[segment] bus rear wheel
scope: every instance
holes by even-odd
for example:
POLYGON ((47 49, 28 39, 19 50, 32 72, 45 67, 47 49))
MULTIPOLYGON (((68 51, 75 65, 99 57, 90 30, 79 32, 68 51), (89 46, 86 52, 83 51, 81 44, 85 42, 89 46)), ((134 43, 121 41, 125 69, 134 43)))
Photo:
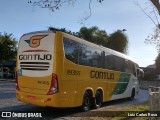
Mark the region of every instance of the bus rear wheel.
POLYGON ((95 97, 95 106, 94 104, 95 108, 100 108, 102 104, 103 100, 103 96, 101 91, 97 91, 95 97))
POLYGON ((92 98, 91 93, 90 95, 87 91, 84 95, 83 99, 82 108, 83 111, 87 111, 90 110, 91 106, 91 102, 92 98))

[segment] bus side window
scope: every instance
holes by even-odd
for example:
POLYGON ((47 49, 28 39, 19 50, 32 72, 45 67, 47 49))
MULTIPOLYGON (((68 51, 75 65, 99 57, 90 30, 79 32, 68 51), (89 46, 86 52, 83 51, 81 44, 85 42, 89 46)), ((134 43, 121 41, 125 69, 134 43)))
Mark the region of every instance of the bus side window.
POLYGON ((114 68, 114 61, 111 54, 110 54, 106 52, 105 53, 105 66, 104 64, 105 68, 106 69, 113 70, 114 68))
POLYGON ((101 53, 101 57, 100 60, 101 58, 100 62, 101 68, 105 69, 105 51, 102 51, 101 53))
POLYGON ((79 44, 79 55, 78 53, 79 63, 80 65, 84 65, 88 66, 101 68, 103 67, 102 64, 103 63, 101 57, 101 52, 100 50, 96 50, 96 49, 90 46, 80 43, 79 44))
POLYGON ((125 60, 125 72, 131 73, 135 75, 136 70, 135 67, 134 63, 133 62, 129 60, 125 60))
POLYGON ((77 42, 70 40, 66 38, 63 39, 64 47, 65 57, 69 60, 77 64, 78 64, 78 47, 77 42))
POLYGON ((104 57, 105 60, 104 65, 105 69, 113 70, 118 71, 124 72, 125 66, 125 60, 124 59, 119 57, 115 55, 113 55, 109 53, 105 52, 105 59, 104 57))
POLYGON ((97 50, 94 50, 92 54, 92 66, 95 67, 101 68, 101 51, 97 50))
POLYGON ((79 54, 78 52, 79 64, 82 65, 91 66, 90 60, 92 51, 91 51, 90 47, 84 44, 80 43, 79 44, 79 54))
POLYGON ((115 70, 118 71, 124 72, 125 66, 125 60, 124 59, 117 56, 114 56, 115 62, 115 70))

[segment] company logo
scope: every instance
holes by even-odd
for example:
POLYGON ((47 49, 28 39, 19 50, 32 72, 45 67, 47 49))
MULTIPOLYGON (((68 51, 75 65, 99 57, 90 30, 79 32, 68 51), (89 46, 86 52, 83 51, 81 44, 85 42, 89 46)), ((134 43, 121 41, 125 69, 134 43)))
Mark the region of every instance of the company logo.
POLYGON ((52 55, 50 54, 25 54, 27 55, 20 54, 19 56, 19 60, 30 60, 28 61, 33 60, 51 60, 52 59, 52 55))
POLYGON ((97 71, 91 70, 90 75, 91 78, 102 79, 107 79, 114 80, 114 73, 104 72, 97 71))
POLYGON ((37 36, 33 36, 28 40, 26 40, 24 41, 28 43, 30 47, 35 48, 39 46, 40 44, 41 39, 42 39, 48 35, 35 35, 37 36))
POLYGON ((1 117, 11 117, 11 112, 2 112, 1 117))

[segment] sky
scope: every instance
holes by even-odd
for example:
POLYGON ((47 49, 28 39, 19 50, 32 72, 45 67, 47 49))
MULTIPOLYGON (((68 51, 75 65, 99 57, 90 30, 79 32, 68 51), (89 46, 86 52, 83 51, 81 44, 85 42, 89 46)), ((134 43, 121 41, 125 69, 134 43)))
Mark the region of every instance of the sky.
MULTIPOLYGON (((145 67, 149 65, 154 64, 157 56, 157 52, 155 46, 149 45, 144 42, 148 35, 152 34, 155 27, 151 20, 146 16, 135 2, 137 0, 104 0, 101 5, 97 0, 92 0, 91 6, 92 14, 90 18, 84 24, 80 24, 80 20, 89 14, 89 8, 88 6, 89 0, 76 0, 74 5, 63 4, 58 11, 52 12, 50 10, 37 7, 28 4, 28 0, 1 0, 0 7, 0 33, 8 32, 6 33, 12 33, 15 38, 19 41, 20 37, 25 33, 43 30, 47 30, 50 26, 58 28, 65 28, 73 32, 77 32, 80 28, 84 26, 88 27, 97 26, 101 29, 106 31, 109 34, 111 34, 117 30, 121 30, 126 29, 125 33, 128 37, 129 42, 128 51, 128 55, 134 59, 141 67, 145 67)), ((142 0, 138 2, 144 9, 148 6, 147 0, 142 0)))

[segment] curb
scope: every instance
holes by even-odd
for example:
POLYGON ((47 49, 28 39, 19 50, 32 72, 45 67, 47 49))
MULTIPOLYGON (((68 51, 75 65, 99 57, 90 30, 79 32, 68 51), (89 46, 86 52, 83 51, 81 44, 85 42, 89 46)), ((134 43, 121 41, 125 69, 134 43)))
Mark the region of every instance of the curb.
POLYGON ((15 82, 17 80, 13 79, 0 79, 0 81, 4 81, 15 82))

